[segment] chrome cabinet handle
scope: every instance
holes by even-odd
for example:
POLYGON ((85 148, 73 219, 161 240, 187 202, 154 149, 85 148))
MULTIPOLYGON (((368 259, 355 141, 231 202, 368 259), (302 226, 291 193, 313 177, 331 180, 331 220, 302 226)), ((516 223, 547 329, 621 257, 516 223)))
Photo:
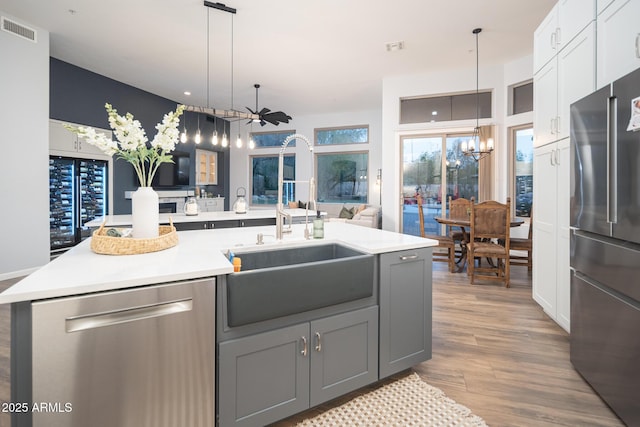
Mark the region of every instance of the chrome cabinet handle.
POLYGON ((418 257, 418 255, 416 254, 412 255, 404 256, 400 256, 399 259, 403 261, 408 260, 417 259, 418 257))
POLYGON ((550 133, 552 134, 556 133, 554 131, 555 127, 554 124, 555 120, 556 119, 552 118, 550 120, 550 133))
POLYGON ((555 35, 556 33, 556 38, 555 43, 556 41, 556 46, 557 46, 561 44, 561 29, 559 26, 556 30, 555 35))
POLYGON ((635 40, 635 43, 636 57, 640 59, 640 33, 638 33, 635 40))
POLYGON ((557 116, 555 120, 555 133, 558 134, 559 134, 560 130, 560 116, 557 116))
POLYGON ((65 318, 66 332, 68 333, 108 326, 129 322, 163 316, 192 310, 193 302, 191 298, 187 299, 125 309, 101 313, 65 318))
POLYGON ((550 153, 550 165, 553 166, 554 164, 554 154, 555 150, 552 150, 550 153))
POLYGON ((319 332, 315 332, 315 336, 316 340, 315 350, 318 352, 321 352, 322 347, 321 342, 321 335, 319 332))
POLYGON ((550 42, 551 48, 555 50, 556 49, 557 31, 557 30, 550 34, 550 42))
POLYGON ((308 352, 308 349, 307 340, 305 336, 302 336, 301 338, 303 342, 303 350, 302 348, 301 353, 303 356, 307 356, 308 352))
POLYGON ((554 156, 555 158, 554 163, 557 167, 558 166, 560 165, 559 158, 559 149, 555 149, 557 150, 554 150, 555 154, 554 156))

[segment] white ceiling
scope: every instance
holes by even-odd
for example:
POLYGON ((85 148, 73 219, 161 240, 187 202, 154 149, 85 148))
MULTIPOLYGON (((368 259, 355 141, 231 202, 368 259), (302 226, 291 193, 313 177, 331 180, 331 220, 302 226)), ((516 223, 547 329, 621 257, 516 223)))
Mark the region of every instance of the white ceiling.
MULTIPOLYGON (((390 3, 364 0, 226 0, 227 6, 237 9, 236 15, 205 7, 202 0, 0 0, 0 11, 10 14, 20 22, 50 31, 51 56, 178 102, 226 109, 231 107, 231 89, 233 80, 233 107, 246 112, 245 107, 255 108, 255 83, 261 83, 259 106, 284 111, 293 116, 339 111, 380 109, 383 77, 423 73, 430 70, 475 67, 475 39, 472 28, 483 27, 479 37, 480 66, 507 62, 532 53, 534 30, 557 0, 396 0, 390 3), (404 51, 386 52, 385 43, 404 40, 404 51), (189 98, 182 93, 187 90, 193 92, 189 98)), ((475 72, 469 78, 475 83, 475 72)))

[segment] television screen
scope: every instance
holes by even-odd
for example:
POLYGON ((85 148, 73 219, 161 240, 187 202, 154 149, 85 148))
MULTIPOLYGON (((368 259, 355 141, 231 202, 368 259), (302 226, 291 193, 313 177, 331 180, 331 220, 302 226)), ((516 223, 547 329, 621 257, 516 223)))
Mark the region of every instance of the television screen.
POLYGON ((189 186, 190 167, 190 154, 183 152, 173 152, 173 163, 162 163, 159 167, 154 177, 152 184, 153 187, 164 187, 189 186))

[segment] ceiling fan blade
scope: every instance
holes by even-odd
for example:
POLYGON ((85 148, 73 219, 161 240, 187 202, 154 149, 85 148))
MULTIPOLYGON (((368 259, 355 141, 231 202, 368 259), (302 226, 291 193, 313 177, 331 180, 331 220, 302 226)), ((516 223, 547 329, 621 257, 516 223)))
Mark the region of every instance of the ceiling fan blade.
POLYGON ((274 112, 262 115, 261 118, 262 119, 277 126, 280 122, 285 123, 289 123, 289 122, 292 118, 283 112, 279 111, 278 112, 274 112))
POLYGON ((263 108, 259 111, 260 112, 256 114, 259 114, 261 116, 270 112, 271 110, 267 108, 263 108))

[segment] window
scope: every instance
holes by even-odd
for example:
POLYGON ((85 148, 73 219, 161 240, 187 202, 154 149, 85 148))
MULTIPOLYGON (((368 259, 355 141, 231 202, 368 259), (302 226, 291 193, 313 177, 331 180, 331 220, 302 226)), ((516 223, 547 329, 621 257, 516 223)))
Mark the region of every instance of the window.
POLYGON ((403 234, 420 235, 417 202, 416 197, 418 193, 422 196, 425 230, 426 234, 442 234, 444 230, 433 218, 437 216, 446 216, 447 202, 449 195, 454 199, 462 197, 469 199, 473 196, 478 201, 478 190, 479 164, 472 158, 463 154, 460 148, 461 143, 467 140, 472 136, 468 134, 448 135, 435 135, 402 137, 402 169, 401 173, 403 200, 401 209, 402 213, 402 230, 403 234))
POLYGON ((478 108, 476 109, 476 92, 466 94, 400 99, 400 124, 435 122, 470 119, 483 118, 490 118, 492 110, 492 94, 491 91, 479 92, 478 98, 478 108))
POLYGON ((512 115, 533 111, 533 82, 530 81, 525 83, 521 83, 517 85, 510 86, 509 91, 509 114, 512 115))
POLYGON ((325 128, 315 129, 315 144, 318 145, 354 144, 368 143, 369 129, 367 125, 362 125, 360 126, 356 126, 332 128, 325 128))
POLYGON ((512 158, 512 198, 514 207, 515 215, 521 217, 530 217, 532 208, 533 174, 533 128, 529 125, 512 128, 511 136, 512 158))
MULTIPOLYGON (((289 136, 295 134, 295 130, 289 130, 287 131, 259 132, 252 132, 250 136, 253 140, 256 148, 274 147, 278 147, 282 145, 285 139, 289 136)), ((288 145, 288 147, 295 146, 297 141, 294 138, 288 145)))
MULTIPOLYGON (((260 205, 274 205, 277 203, 278 187, 278 155, 274 156, 251 156, 251 162, 252 166, 251 177, 252 186, 251 191, 251 204, 260 205)), ((284 180, 295 180, 295 155, 285 155, 283 159, 284 166, 283 171, 284 180)), ((282 202, 286 205, 290 201, 295 201, 295 184, 286 182, 283 186, 283 198, 282 202)))
POLYGON ((368 152, 355 152, 351 153, 316 154, 317 196, 317 202, 338 203, 367 203, 368 197, 368 152))

